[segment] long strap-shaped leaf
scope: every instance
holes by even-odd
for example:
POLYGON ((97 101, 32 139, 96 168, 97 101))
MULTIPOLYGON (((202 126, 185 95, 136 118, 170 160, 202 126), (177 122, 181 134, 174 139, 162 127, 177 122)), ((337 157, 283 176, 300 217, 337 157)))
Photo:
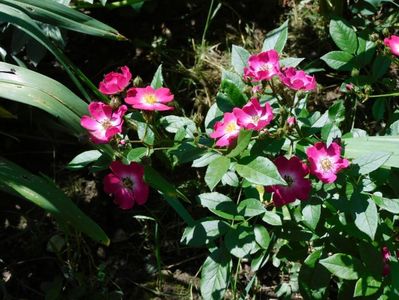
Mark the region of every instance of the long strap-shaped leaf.
POLYGON ((0 62, 0 97, 34 106, 51 114, 58 119, 71 130, 73 134, 78 135, 85 132, 80 125, 80 119, 82 115, 87 114, 87 104, 67 88, 60 83, 50 78, 30 70, 10 64, 0 62))
POLYGON ((106 245, 109 245, 110 241, 104 231, 90 218, 85 214, 59 189, 51 182, 40 177, 34 175, 17 165, 1 157, 0 158, 0 190, 16 195, 20 196, 32 202, 50 213, 63 225, 67 224, 86 234, 93 239, 106 245))
POLYGON ((21 10, 35 20, 61 27, 70 30, 101 37, 118 40, 126 40, 126 38, 113 28, 97 20, 66 6, 54 1, 42 0, 0 0, 0 3, 6 4, 12 6, 21 10))
POLYGON ((93 84, 79 69, 75 67, 73 63, 52 43, 42 31, 32 18, 20 10, 5 4, 0 4, 0 21, 5 21, 17 26, 28 34, 42 45, 54 55, 56 59, 60 62, 67 72, 70 77, 88 101, 90 98, 86 91, 81 84, 78 78, 79 78, 84 82, 95 92, 97 92, 97 96, 103 99, 103 95, 97 91, 96 87, 93 84))

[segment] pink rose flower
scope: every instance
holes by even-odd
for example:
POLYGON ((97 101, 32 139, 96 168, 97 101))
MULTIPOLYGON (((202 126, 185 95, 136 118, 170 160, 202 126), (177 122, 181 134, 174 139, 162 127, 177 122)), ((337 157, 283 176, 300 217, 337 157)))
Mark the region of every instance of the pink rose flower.
POLYGON ((88 109, 91 116, 85 115, 81 119, 81 126, 87 129, 89 132, 92 142, 98 144, 108 143, 112 138, 115 135, 122 132, 123 117, 127 110, 127 106, 123 105, 118 108, 117 111, 113 111, 112 107, 101 102, 93 102, 89 104, 88 109))
POLYGON ((273 50, 268 51, 259 53, 260 54, 252 55, 250 56, 248 62, 248 67, 244 67, 244 78, 254 81, 270 80, 273 76, 278 75, 280 67, 279 62, 279 56, 277 51, 273 50))
POLYGON ((252 98, 242 109, 238 108, 234 108, 233 112, 237 120, 238 125, 246 129, 251 130, 255 130, 260 131, 271 122, 273 118, 273 114, 272 109, 269 103, 267 103, 262 107, 259 102, 256 98, 252 98))
POLYGON ((348 167, 350 163, 347 159, 341 158, 341 146, 334 142, 327 148, 325 143, 321 142, 317 142, 314 146, 307 148, 306 152, 308 160, 310 164, 310 172, 314 175, 320 180, 325 183, 330 183, 334 182, 337 178, 337 173, 341 170, 348 167))
POLYGON ((168 88, 162 88, 154 89, 150 86, 143 88, 133 88, 129 89, 127 93, 127 97, 125 98, 125 102, 132 105, 133 108, 144 110, 153 111, 160 111, 173 110, 174 108, 166 105, 163 103, 168 103, 174 99, 173 95, 168 88))
POLYGON ((103 181, 105 193, 114 195, 114 203, 122 209, 129 209, 133 207, 135 203, 142 205, 146 203, 149 192, 149 186, 143 181, 144 170, 143 166, 133 162, 129 165, 125 165, 119 161, 113 161, 110 166, 112 173, 105 176, 103 181))
POLYGON ((399 56, 399 36, 393 35, 392 34, 389 38, 385 38, 384 40, 384 44, 390 48, 391 53, 392 53, 397 56, 399 56))
POLYGON ((109 73, 104 76, 104 80, 99 84, 99 89, 101 93, 108 95, 119 93, 123 91, 127 86, 131 80, 132 76, 128 67, 124 66, 120 68, 122 73, 112 72, 109 73))
POLYGON ((276 207, 285 205, 293 202, 297 199, 302 200, 307 200, 309 196, 311 189, 311 180, 304 178, 309 172, 308 167, 296 156, 291 157, 289 160, 283 156, 278 156, 274 161, 275 164, 281 176, 284 178, 288 185, 287 186, 277 185, 265 187, 267 192, 273 192, 273 201, 276 207))
POLYGON ((216 122, 214 127, 214 131, 210 135, 211 138, 218 139, 216 146, 222 147, 226 146, 230 146, 235 140, 238 137, 241 127, 238 125, 236 116, 232 113, 225 113, 222 121, 216 122))
POLYGON ((287 118, 287 122, 288 126, 292 126, 296 124, 296 118, 291 116, 292 117, 289 117, 287 118))
POLYGON ((296 69, 292 67, 288 67, 283 70, 282 71, 279 75, 282 82, 288 87, 295 90, 307 90, 305 91, 314 90, 316 87, 316 81, 314 76, 311 76, 306 73, 302 70, 296 70, 296 69))

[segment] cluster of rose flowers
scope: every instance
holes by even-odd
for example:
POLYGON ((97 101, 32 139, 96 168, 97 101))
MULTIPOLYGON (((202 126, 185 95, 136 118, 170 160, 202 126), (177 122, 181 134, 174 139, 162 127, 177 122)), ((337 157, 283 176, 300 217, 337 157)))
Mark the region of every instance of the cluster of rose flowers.
MULTIPOLYGON (((288 159, 284 156, 277 157, 274 162, 280 174, 287 182, 287 186, 277 185, 267 187, 266 191, 273 193, 272 199, 275 206, 281 206, 293 202, 297 199, 302 200, 308 200, 311 189, 311 181, 305 177, 310 173, 325 183, 333 183, 337 178, 337 172, 349 166, 349 161, 341 157, 341 146, 334 141, 328 148, 324 142, 318 142, 306 150, 309 167, 295 155, 288 159)), ((317 84, 314 76, 310 76, 302 70, 298 70, 292 67, 280 68, 280 61, 278 52, 274 50, 270 50, 249 56, 248 67, 244 67, 244 80, 249 83, 255 83, 253 90, 258 93, 263 85, 257 83, 268 82, 276 78, 289 89, 308 91, 314 90, 317 84)), ((225 112, 222 120, 216 123, 210 137, 217 139, 216 146, 225 147, 234 143, 242 129, 267 132, 264 128, 272 122, 273 114, 271 106, 267 101, 263 107, 255 96, 242 108, 233 108, 233 112, 225 112)), ((292 126, 296 118, 288 117, 287 123, 292 126)))
MULTIPOLYGON (((335 181, 339 171, 349 166, 349 161, 341 157, 341 146, 334 141, 328 148, 325 143, 319 142, 305 150, 309 166, 301 161, 299 157, 294 155, 289 159, 283 156, 277 157, 274 162, 281 175, 287 182, 286 186, 278 185, 267 187, 267 191, 273 193, 273 201, 276 206, 281 206, 298 200, 307 200, 311 189, 311 181, 305 177, 311 174, 315 176, 324 183, 331 183, 335 181)), ((123 98, 125 103, 136 109, 147 111, 165 111, 174 109, 166 104, 173 101, 174 97, 168 88, 163 87, 155 89, 150 86, 128 88, 132 78, 132 74, 127 66, 122 66, 119 72, 112 72, 105 75, 99 86, 100 92, 107 96, 123 98)), ((252 90, 256 95, 262 89, 262 85, 256 84, 277 78, 286 87, 295 90, 311 91, 315 89, 317 84, 314 76, 292 67, 282 68, 280 64, 279 54, 274 49, 250 56, 248 60, 248 66, 244 68, 243 80, 253 85, 252 90)), ((222 120, 216 123, 210 137, 216 139, 216 147, 229 147, 235 143, 241 129, 261 132, 272 122, 274 115, 270 104, 261 105, 257 97, 253 97, 241 108, 234 108, 232 112, 224 113, 222 120)), ((129 165, 125 165, 120 161, 113 161, 110 166, 112 172, 104 178, 104 192, 113 195, 115 203, 122 209, 131 209, 135 203, 142 205, 148 200, 149 188, 143 179, 144 169, 142 165, 134 162, 129 165)), ((81 125, 88 130, 91 141, 96 144, 103 144, 108 143, 116 136, 122 134, 123 119, 128 109, 128 105, 122 104, 117 107, 98 101, 94 101, 88 105, 89 115, 82 116, 81 125)), ((395 55, 399 56, 399 36, 394 35, 384 39, 384 43, 391 51, 395 55)), ((296 121, 294 117, 287 117, 287 123, 292 126, 296 121)))
MULTIPOLYGON (((267 188, 267 192, 273 192, 273 201, 276 206, 281 206, 296 200, 307 200, 311 189, 311 181, 305 177, 311 173, 324 182, 329 183, 334 182, 339 171, 349 165, 349 161, 340 157, 341 149, 340 145, 334 142, 327 148, 324 143, 320 142, 307 149, 308 160, 310 167, 300 161, 296 155, 288 159, 283 156, 276 158, 274 162, 280 173, 287 182, 287 186, 272 186, 267 188)), ((133 108, 146 111, 162 111, 173 110, 172 106, 165 105, 175 99, 169 89, 163 87, 156 89, 149 86, 143 88, 135 87, 128 88, 132 77, 129 67, 125 66, 120 68, 120 72, 112 72, 105 75, 99 86, 100 92, 111 97, 123 98, 124 102, 133 108)), ((270 104, 261 105, 255 96, 242 108, 234 108, 232 112, 225 112, 222 120, 216 123, 210 137, 216 139, 216 146, 223 147, 228 147, 235 143, 241 129, 261 131, 273 120, 273 112, 270 104)), ((135 162, 125 165, 120 161, 113 161, 110 166, 112 172, 106 176, 103 181, 105 193, 113 195, 115 204, 124 209, 131 209, 135 204, 142 205, 148 200, 149 188, 143 179, 144 170, 143 166, 135 162)), ((278 77, 281 82, 290 89, 309 91, 316 88, 316 81, 314 77, 292 67, 280 68, 279 56, 275 49, 249 56, 248 65, 244 70, 244 80, 248 83, 259 83, 278 77)), ((91 141, 96 144, 104 144, 121 135, 125 115, 128 109, 128 105, 122 104, 112 106, 98 101, 89 104, 88 108, 90 115, 82 116, 81 125, 88 130, 91 141)), ((258 93, 261 89, 262 85, 255 85, 252 89, 258 93)), ((291 126, 296 120, 291 117, 286 120, 291 126)))
MULTIPOLYGON (((102 94, 113 97, 124 98, 124 102, 133 108, 145 111, 162 111, 173 110, 173 106, 165 105, 175 99, 169 89, 163 87, 155 89, 150 86, 142 88, 138 87, 134 87, 127 89, 132 79, 132 75, 128 67, 125 66, 120 68, 120 72, 112 72, 107 74, 99 85, 99 89, 102 94)), ((112 194, 114 198, 114 203, 118 205, 121 209, 131 209, 135 204, 142 205, 148 200, 149 188, 143 179, 144 171, 143 165, 133 162, 129 165, 125 165, 120 161, 113 161, 110 166, 112 173, 108 174, 103 180, 104 190, 107 194, 112 194)), ((99 101, 89 103, 88 109, 90 116, 86 115, 81 118, 81 126, 88 130, 91 141, 96 144, 103 144, 108 143, 116 136, 122 133, 122 128, 124 121, 124 117, 128 109, 127 105, 123 104, 118 107, 114 107, 99 101)), ((124 139, 119 142, 123 143, 124 139)))

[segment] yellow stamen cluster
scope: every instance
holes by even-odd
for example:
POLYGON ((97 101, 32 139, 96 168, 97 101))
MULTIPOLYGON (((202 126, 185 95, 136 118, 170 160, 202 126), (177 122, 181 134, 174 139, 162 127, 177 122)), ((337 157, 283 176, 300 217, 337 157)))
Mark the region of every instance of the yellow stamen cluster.
POLYGON ((144 101, 148 104, 153 104, 157 102, 157 97, 153 94, 148 94, 144 95, 144 101))

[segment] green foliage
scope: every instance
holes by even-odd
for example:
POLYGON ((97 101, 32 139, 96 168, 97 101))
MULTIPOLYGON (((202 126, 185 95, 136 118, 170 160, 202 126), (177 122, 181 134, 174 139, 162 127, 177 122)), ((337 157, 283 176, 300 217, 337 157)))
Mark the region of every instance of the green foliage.
POLYGON ((53 215, 66 231, 68 226, 70 226, 84 233, 94 240, 109 246, 110 240, 101 228, 85 214, 59 189, 50 180, 34 175, 15 164, 3 158, 0 158, 0 189, 9 193, 16 195, 34 203, 53 215))
POLYGON ((262 51, 266 51, 268 50, 275 49, 276 51, 281 53, 287 41, 288 35, 288 20, 286 20, 281 26, 271 31, 266 34, 265 39, 263 43, 262 51))
POLYGON ((1 0, 0 3, 5 4, 20 10, 36 21, 50 24, 70 30, 101 37, 118 40, 125 40, 127 39, 111 27, 89 16, 57 2, 55 1, 15 0, 1 0))
POLYGON ((222 299, 226 291, 229 284, 231 271, 232 267, 232 262, 229 253, 223 248, 214 249, 205 261, 202 267, 201 276, 201 293, 202 297, 206 300, 211 299, 222 299))
POLYGON ((284 185, 286 184, 284 180, 280 175, 276 167, 270 160, 265 157, 259 156, 252 160, 246 159, 241 160, 235 167, 237 173, 245 179, 254 184, 266 186, 275 185, 275 184, 284 185))
POLYGON ((345 254, 341 253, 336 253, 329 257, 320 260, 320 264, 324 266, 331 273, 339 278, 347 280, 356 280, 365 272, 364 268, 361 263, 357 258, 350 255, 345 254))
POLYGON ((1 70, 0 75, 0 97, 34 106, 40 109, 44 110, 58 119, 65 125, 70 132, 76 135, 80 135, 84 132, 80 124, 80 117, 87 112, 87 105, 78 97, 67 88, 54 80, 30 70, 6 63, 0 62, 0 66, 1 70))

